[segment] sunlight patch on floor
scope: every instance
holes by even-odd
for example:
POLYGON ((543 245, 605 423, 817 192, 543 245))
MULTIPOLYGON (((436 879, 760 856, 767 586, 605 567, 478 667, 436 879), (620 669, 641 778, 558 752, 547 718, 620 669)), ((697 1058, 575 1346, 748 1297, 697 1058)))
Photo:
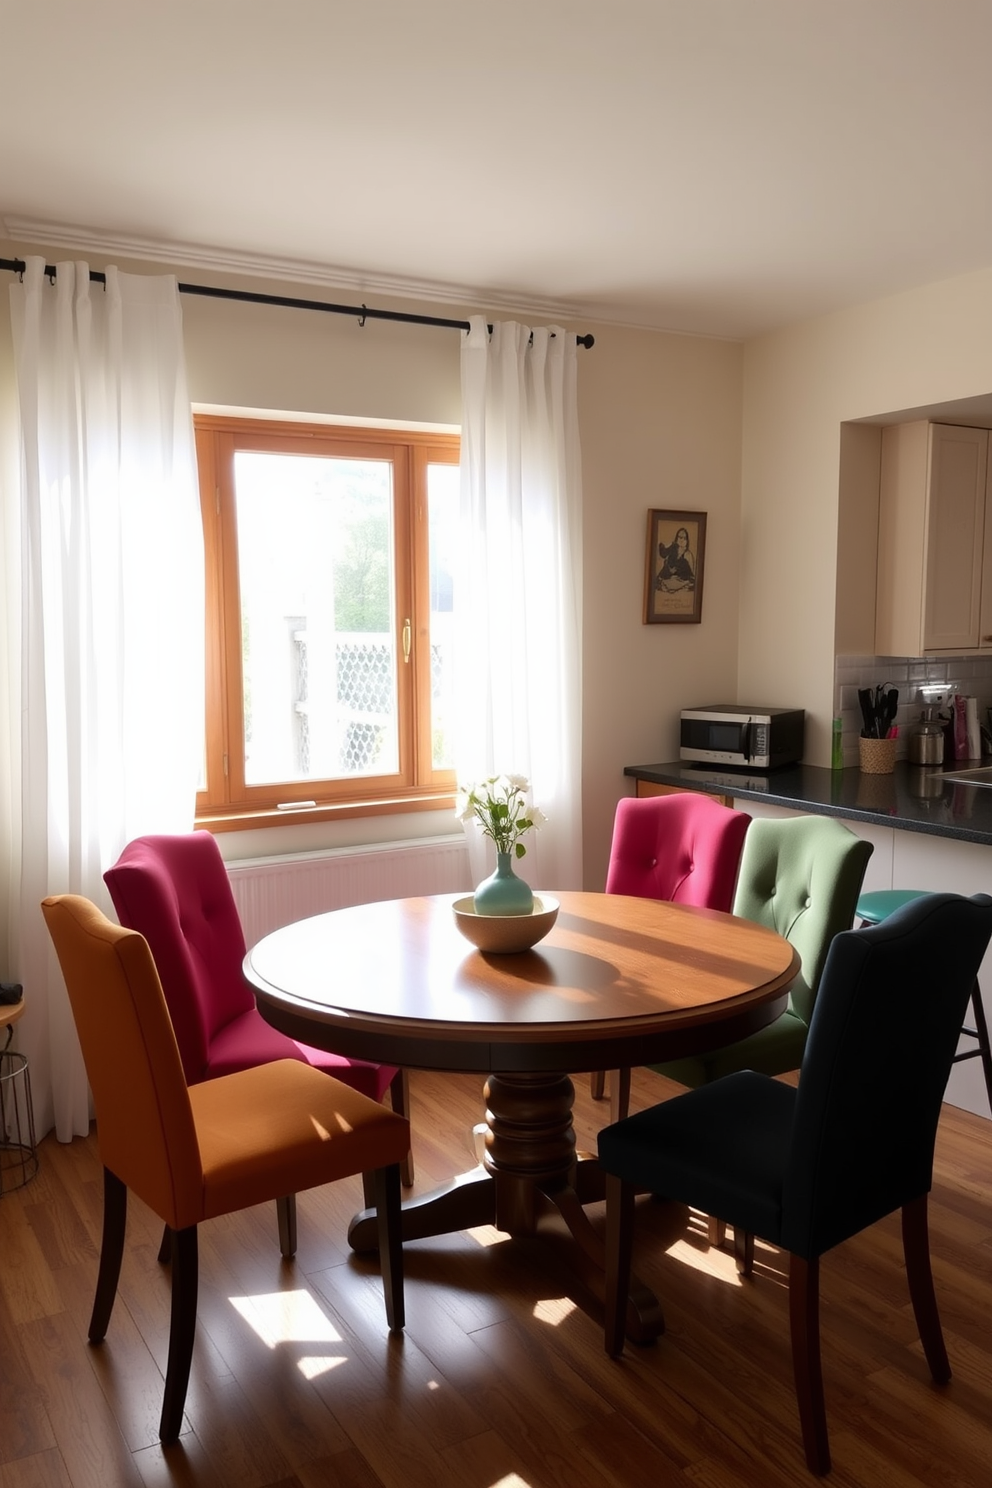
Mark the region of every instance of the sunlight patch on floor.
POLYGON ((532 1315, 536 1321, 554 1326, 558 1326, 578 1310, 576 1304, 568 1297, 543 1299, 534 1305, 532 1315))
POLYGON ((695 1244, 686 1240, 681 1240, 672 1245, 668 1254, 679 1262, 728 1284, 739 1286, 743 1283, 737 1271, 734 1255, 717 1247, 712 1247, 701 1249, 695 1244))
POLYGON ((490 1225, 472 1228, 464 1232, 481 1247, 487 1248, 495 1244, 505 1242, 508 1234, 490 1225))
POLYGON ((531 1484, 515 1472, 503 1477, 492 1484, 489 1488, 531 1488, 531 1484))
POLYGON ((347 1355, 332 1356, 303 1356, 297 1362, 297 1367, 306 1380, 311 1381, 329 1372, 347 1361, 347 1355))
POLYGON ((346 1361, 341 1334, 324 1313, 314 1297, 304 1289, 243 1297, 229 1297, 230 1303, 263 1343, 271 1349, 287 1344, 324 1345, 342 1345, 338 1351, 316 1352, 301 1355, 296 1365, 307 1380, 311 1380, 331 1370, 346 1361))
MULTIPOLYGON (((739 1287, 749 1280, 738 1273, 736 1259, 732 1249, 708 1245, 704 1221, 703 1228, 694 1223, 685 1237, 671 1245, 667 1253, 678 1262, 724 1283, 739 1287)), ((777 1247, 756 1238, 754 1245, 754 1274, 779 1285, 787 1285, 787 1262, 783 1264, 783 1254, 777 1247)))

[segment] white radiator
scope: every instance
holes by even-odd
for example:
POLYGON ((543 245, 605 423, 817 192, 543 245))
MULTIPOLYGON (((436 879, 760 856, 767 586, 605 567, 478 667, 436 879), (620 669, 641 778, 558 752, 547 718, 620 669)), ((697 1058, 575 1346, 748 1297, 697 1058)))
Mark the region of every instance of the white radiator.
POLYGON ((451 836, 328 850, 304 854, 232 862, 226 865, 248 946, 255 944, 262 936, 293 921, 330 910, 363 903, 410 896, 470 892, 472 887, 465 838, 451 836))

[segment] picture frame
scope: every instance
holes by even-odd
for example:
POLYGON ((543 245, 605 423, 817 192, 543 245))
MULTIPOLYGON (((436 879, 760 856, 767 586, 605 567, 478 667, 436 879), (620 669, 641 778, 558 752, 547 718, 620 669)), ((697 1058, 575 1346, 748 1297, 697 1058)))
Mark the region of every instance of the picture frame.
POLYGON ((695 624, 701 622, 706 525, 706 512, 652 509, 648 511, 643 622, 647 624, 695 624))

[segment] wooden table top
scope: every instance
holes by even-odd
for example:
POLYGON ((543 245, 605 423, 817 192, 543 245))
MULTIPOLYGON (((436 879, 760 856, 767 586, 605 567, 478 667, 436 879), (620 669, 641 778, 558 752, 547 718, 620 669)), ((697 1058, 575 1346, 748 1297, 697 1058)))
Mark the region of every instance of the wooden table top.
POLYGON ((473 1070, 589 1070, 679 1057, 741 1038, 779 1016, 800 961, 790 944, 772 931, 731 915, 646 899, 596 893, 559 892, 560 912, 551 932, 533 951, 506 956, 483 955, 462 938, 453 920, 454 895, 394 900, 334 911, 289 925, 265 937, 245 958, 245 971, 265 1018, 293 1037, 352 1056, 423 1068, 473 1070))

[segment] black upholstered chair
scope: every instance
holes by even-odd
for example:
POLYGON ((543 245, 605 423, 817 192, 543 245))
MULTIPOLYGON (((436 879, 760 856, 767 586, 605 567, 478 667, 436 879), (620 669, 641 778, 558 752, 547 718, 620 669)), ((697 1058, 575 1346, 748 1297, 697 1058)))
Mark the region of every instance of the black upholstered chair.
MULTIPOLYGON (((819 1348, 818 1272, 820 1255, 899 1208, 910 1296, 930 1372, 939 1384, 950 1379, 930 1267, 927 1214, 935 1137, 943 1094, 978 968, 992 935, 992 897, 933 894, 914 901, 873 928, 841 932, 834 938, 823 973, 796 1088, 750 1070, 732 1074, 615 1123, 599 1133, 599 1160, 607 1175, 606 1349, 613 1356, 622 1351, 636 1189, 662 1195, 700 1209, 789 1252, 790 1321, 796 1390, 807 1462, 813 1472, 825 1473, 830 1464, 819 1348)), ((750 1254, 740 1258, 743 1273, 750 1272, 750 1254)))
MULTIPOLYGON (((976 1058, 980 1058, 989 1105, 992 1112, 992 1050, 980 984, 976 979, 971 998, 973 1028, 966 1023, 962 1026, 961 1036, 975 1041, 973 1046, 967 1046, 957 1052, 953 1062, 958 1063, 976 1058)), ((866 926, 880 923, 903 905, 922 896, 925 891, 912 889, 891 889, 862 893, 858 900, 856 912, 858 919, 866 926)))

